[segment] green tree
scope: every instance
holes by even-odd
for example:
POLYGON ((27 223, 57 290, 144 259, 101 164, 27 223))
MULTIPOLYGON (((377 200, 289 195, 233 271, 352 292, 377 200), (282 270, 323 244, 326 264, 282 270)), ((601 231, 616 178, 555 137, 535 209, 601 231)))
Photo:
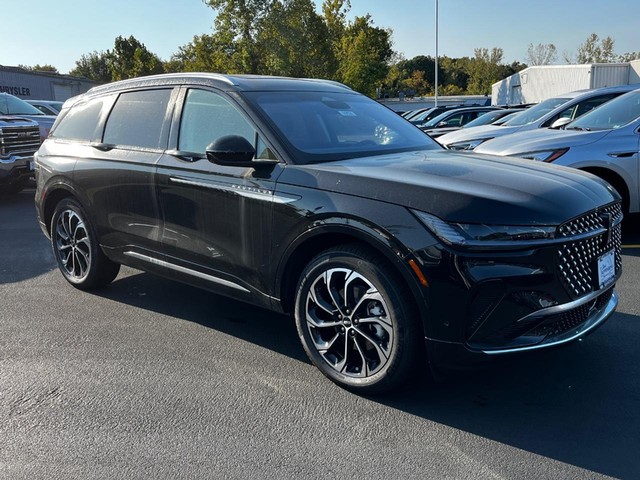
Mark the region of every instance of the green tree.
POLYGON ((108 52, 100 51, 102 52, 94 51, 88 54, 84 54, 75 62, 76 66, 69 73, 70 75, 88 78, 97 82, 101 82, 106 83, 112 81, 111 72, 109 68, 109 56, 108 52))
POLYGON ((338 76, 341 81, 356 90, 371 96, 375 96, 377 87, 381 86, 389 70, 388 62, 393 53, 391 45, 391 31, 372 26, 372 18, 368 15, 364 17, 356 17, 352 23, 348 25, 341 41, 338 56, 339 65, 338 76))
POLYGON ((241 73, 256 74, 260 73, 262 53, 257 40, 263 21, 266 16, 273 1, 269 0, 202 0, 216 11, 216 17, 214 23, 214 45, 227 46, 229 55, 226 71, 233 73, 241 73))
POLYGON ((431 86, 429 82, 425 79, 425 73, 421 70, 415 70, 411 73, 410 77, 403 82, 404 86, 411 90, 416 95, 425 95, 431 92, 431 86))
POLYGON ((215 35, 209 35, 205 34, 203 35, 194 37, 193 41, 179 48, 178 52, 172 55, 171 59, 165 63, 165 71, 170 72, 191 71, 241 73, 235 70, 229 59, 235 55, 234 45, 226 44, 220 41, 220 37, 215 35))
POLYGON ((469 79, 467 89, 467 93, 473 95, 484 95, 491 94, 492 84, 504 78, 504 68, 500 67, 503 57, 503 49, 494 47, 490 51, 486 48, 479 48, 474 50, 474 58, 469 61, 467 68, 469 75, 469 79))
POLYGON ((322 17, 316 13, 314 3, 310 0, 290 0, 286 2, 274 2, 270 11, 264 19, 260 30, 257 36, 257 42, 263 53, 263 66, 262 73, 297 77, 307 77, 330 78, 335 74, 335 59, 329 38, 329 30, 322 17))
POLYGON ((139 41, 133 36, 126 38, 119 36, 115 39, 113 51, 109 52, 108 57, 108 63, 112 78, 114 81, 146 75, 161 73, 164 71, 163 64, 159 57, 151 52, 139 41))
POLYGON ((553 64, 557 58, 557 50, 554 44, 550 43, 548 44, 536 44, 538 45, 529 44, 527 51, 526 61, 532 66, 553 64))
POLYGON ((59 73, 58 69, 56 67, 49 64, 40 65, 40 64, 33 65, 35 66, 18 65, 18 67, 26 70, 33 71, 49 72, 54 73, 59 73))
POLYGON ((592 33, 587 38, 584 43, 579 46, 576 58, 577 63, 581 64, 598 63, 609 63, 614 62, 618 59, 614 51, 615 40, 608 36, 601 41, 596 33, 592 33))
POLYGON ((629 52, 618 56, 617 59, 618 62, 629 62, 640 59, 640 51, 638 52, 629 52))

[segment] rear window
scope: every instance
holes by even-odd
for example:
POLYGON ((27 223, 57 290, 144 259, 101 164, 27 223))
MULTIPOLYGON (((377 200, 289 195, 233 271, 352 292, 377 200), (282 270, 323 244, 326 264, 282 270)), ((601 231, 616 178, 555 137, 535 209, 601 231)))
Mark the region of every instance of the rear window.
POLYGON ((113 102, 113 96, 107 96, 94 99, 75 105, 63 116, 58 124, 50 135, 55 138, 89 142, 99 140, 100 136, 100 132, 98 132, 98 126, 102 112, 104 107, 108 108, 113 102))
POLYGON ((149 149, 158 149, 163 147, 161 143, 162 129, 172 89, 159 89, 124 93, 119 96, 108 118, 103 139, 103 143, 124 146, 128 146, 149 149))

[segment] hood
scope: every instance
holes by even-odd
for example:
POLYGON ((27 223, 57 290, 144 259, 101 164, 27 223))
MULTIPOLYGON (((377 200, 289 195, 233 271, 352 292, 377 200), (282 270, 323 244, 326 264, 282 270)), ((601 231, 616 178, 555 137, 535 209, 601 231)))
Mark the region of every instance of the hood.
POLYGON ((508 155, 515 155, 525 153, 586 145, 599 140, 608 134, 611 130, 591 131, 561 130, 546 129, 537 129, 528 131, 520 132, 504 137, 494 139, 483 143, 476 148, 474 152, 505 156, 508 155))
POLYGON ((50 129, 57 117, 52 115, 12 115, 17 117, 26 118, 32 120, 38 123, 39 125, 47 127, 50 129))
POLYGON ((472 152, 459 152, 438 150, 369 157, 312 165, 288 165, 278 180, 278 184, 287 184, 373 199, 427 212, 451 222, 503 225, 557 225, 604 204, 608 204, 618 197, 606 183, 596 177, 573 169, 524 160, 476 154, 472 152))
POLYGON ((38 123, 40 129, 40 133, 41 141, 43 141, 47 138, 52 127, 57 117, 50 115, 16 115, 22 118, 26 118, 34 121, 38 123))
POLYGON ((480 126, 466 128, 451 132, 441 136, 438 141, 443 145, 447 146, 453 143, 483 139, 488 139, 513 133, 517 131, 522 127, 518 126, 506 126, 482 125, 480 126))

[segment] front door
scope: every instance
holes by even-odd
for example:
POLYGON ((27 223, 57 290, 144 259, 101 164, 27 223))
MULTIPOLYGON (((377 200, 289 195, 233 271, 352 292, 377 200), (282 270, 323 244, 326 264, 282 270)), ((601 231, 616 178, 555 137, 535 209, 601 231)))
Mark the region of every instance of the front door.
POLYGON ((234 101, 221 92, 192 88, 183 91, 172 129, 173 150, 168 151, 157 164, 158 199, 163 220, 162 247, 172 268, 183 274, 208 281, 212 289, 221 290, 225 293, 264 295, 269 290, 264 273, 271 251, 271 229, 275 182, 283 168, 281 164, 255 168, 220 166, 209 161, 205 154, 206 146, 225 135, 241 135, 256 147, 258 158, 273 158, 273 153, 258 133, 254 125, 234 101))

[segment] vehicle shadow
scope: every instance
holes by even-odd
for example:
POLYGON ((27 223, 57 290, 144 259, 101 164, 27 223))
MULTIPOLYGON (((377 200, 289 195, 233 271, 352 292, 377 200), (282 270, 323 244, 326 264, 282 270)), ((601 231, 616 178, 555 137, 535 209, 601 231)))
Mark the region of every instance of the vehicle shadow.
MULTIPOLYGON (((601 329, 583 341, 563 348, 515 356, 472 372, 453 374, 439 384, 427 379, 421 366, 416 367, 417 383, 403 391, 384 396, 369 397, 370 400, 413 415, 539 455, 592 471, 621 478, 633 478, 640 469, 640 460, 637 454, 640 449, 640 383, 633 380, 640 375, 640 356, 634 340, 640 316, 617 312, 601 329)), ((132 274, 119 277, 111 286, 94 293, 109 299, 202 325, 309 364, 290 318, 188 286, 137 271, 132 274)))
POLYGON ((453 374, 440 384, 425 383, 409 388, 407 392, 378 399, 382 403, 414 415, 533 453, 595 472, 619 478, 637 478, 640 471, 640 386, 636 379, 639 373, 640 357, 635 339, 640 316, 617 312, 601 329, 583 341, 557 349, 513 356, 477 371, 453 374))
POLYGON ((0 196, 0 246, 0 284, 14 283, 36 277, 57 268, 51 249, 50 243, 39 228, 34 204, 34 189, 28 189, 16 194, 7 194, 0 196))
POLYGON ((135 271, 132 275, 124 276, 120 275, 108 288, 92 291, 93 294, 150 311, 199 324, 277 352, 305 363, 310 363, 300 344, 294 324, 290 317, 282 315, 181 283, 176 282, 147 273, 135 271))

